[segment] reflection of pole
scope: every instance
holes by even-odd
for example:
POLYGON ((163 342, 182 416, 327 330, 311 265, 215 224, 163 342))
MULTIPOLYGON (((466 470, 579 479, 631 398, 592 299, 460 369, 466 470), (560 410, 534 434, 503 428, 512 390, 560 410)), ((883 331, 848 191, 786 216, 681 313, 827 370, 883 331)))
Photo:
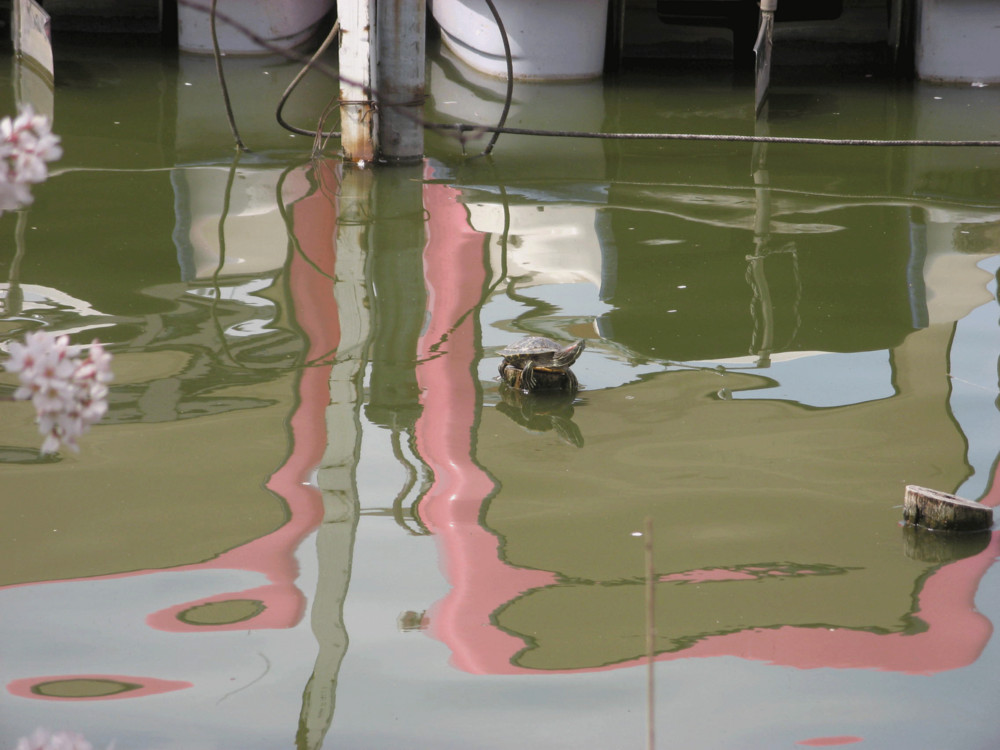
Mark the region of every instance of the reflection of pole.
POLYGON ((14 0, 11 9, 11 37, 14 49, 13 64, 13 85, 16 102, 19 108, 30 103, 36 113, 43 114, 53 120, 54 112, 54 66, 50 30, 50 17, 36 0, 14 0))
POLYGON ((348 647, 348 636, 343 619, 343 606, 349 585, 354 541, 359 514, 355 472, 360 452, 361 435, 358 408, 360 404, 360 378, 363 368, 363 360, 339 359, 331 369, 331 402, 327 409, 328 444, 316 479, 322 492, 324 520, 317 533, 318 582, 311 613, 312 628, 318 644, 318 653, 312 675, 305 689, 297 747, 301 750, 314 750, 321 747, 333 718, 339 669, 348 647))
POLYGON ((422 167, 395 169, 379 175, 375 208, 378 221, 372 230, 374 234, 370 266, 373 286, 377 291, 373 310, 372 365, 366 416, 373 422, 394 430, 412 428, 420 411, 414 357, 424 320, 420 312, 424 310, 426 295, 423 277, 423 249, 425 242, 424 216, 422 198, 422 167))
POLYGON ((17 219, 15 233, 15 255, 11 263, 7 293, 0 306, 0 314, 7 316, 17 315, 21 313, 23 308, 23 292, 20 285, 20 265, 25 253, 25 236, 27 224, 27 210, 23 209, 17 212, 17 219))
POLYGON ((404 505, 419 476, 417 468, 404 457, 401 435, 410 436, 420 413, 419 390, 415 369, 415 354, 424 320, 426 293, 423 278, 423 250, 425 242, 422 166, 398 168, 381 174, 377 187, 370 270, 371 282, 377 293, 374 297, 372 311, 373 325, 368 402, 364 411, 369 421, 391 430, 394 455, 408 475, 393 503, 393 510, 397 521, 402 527, 412 531, 406 521, 404 505))
MULTIPOLYGON (((771 353, 773 352, 774 326, 773 306, 768 283, 764 268, 765 248, 770 237, 771 197, 769 182, 769 174, 766 168, 766 144, 757 144, 761 148, 755 149, 753 177, 755 188, 754 254, 748 257, 749 266, 747 274, 754 291, 754 306, 759 299, 762 327, 760 345, 757 351, 759 367, 769 367, 771 353)), ((763 127, 766 129, 766 113, 763 127)))
POLYGON ((909 219, 910 252, 906 270, 908 294, 911 313, 911 324, 914 329, 926 328, 930 325, 926 284, 924 274, 927 255, 927 226, 923 209, 912 206, 908 209, 909 219))
POLYGON ((327 446, 316 478, 323 497, 324 520, 317 533, 318 581, 312 609, 312 625, 319 649, 313 673, 304 692, 297 746, 301 750, 313 750, 321 746, 333 718, 339 668, 347 649, 348 638, 343 619, 343 606, 350 579, 353 546, 359 514, 356 480, 361 438, 360 419, 361 392, 370 328, 365 270, 369 240, 367 217, 372 175, 370 171, 347 169, 341 182, 337 250, 336 276, 333 284, 341 333, 336 359, 330 370, 330 402, 326 410, 327 446))

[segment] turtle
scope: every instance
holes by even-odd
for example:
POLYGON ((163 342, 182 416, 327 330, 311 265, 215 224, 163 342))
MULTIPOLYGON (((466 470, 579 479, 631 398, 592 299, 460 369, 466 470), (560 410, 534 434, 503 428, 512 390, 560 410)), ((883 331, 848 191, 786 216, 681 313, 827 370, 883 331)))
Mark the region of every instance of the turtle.
POLYGON ((503 358, 499 366, 499 372, 502 380, 509 385, 531 392, 541 387, 551 387, 555 384, 570 389, 575 389, 578 384, 575 376, 569 368, 577 359, 585 348, 586 342, 582 339, 564 347, 549 338, 537 336, 529 336, 509 345, 499 353, 503 358), (536 377, 536 368, 547 373, 543 378, 536 377))

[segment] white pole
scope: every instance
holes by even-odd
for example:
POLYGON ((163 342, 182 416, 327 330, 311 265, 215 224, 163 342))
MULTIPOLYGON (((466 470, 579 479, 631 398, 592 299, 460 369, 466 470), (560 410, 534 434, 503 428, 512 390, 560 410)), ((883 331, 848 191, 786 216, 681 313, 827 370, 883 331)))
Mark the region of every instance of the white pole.
POLYGON ((774 16, 778 5, 778 0, 760 0, 760 21, 758 35, 753 49, 756 57, 755 96, 755 108, 758 116, 769 89, 773 41, 774 16))
POLYGON ((345 160, 356 162, 369 162, 373 160, 376 148, 372 97, 373 81, 373 47, 375 15, 374 10, 375 0, 338 0, 338 12, 341 23, 339 58, 341 81, 340 87, 342 147, 345 160))

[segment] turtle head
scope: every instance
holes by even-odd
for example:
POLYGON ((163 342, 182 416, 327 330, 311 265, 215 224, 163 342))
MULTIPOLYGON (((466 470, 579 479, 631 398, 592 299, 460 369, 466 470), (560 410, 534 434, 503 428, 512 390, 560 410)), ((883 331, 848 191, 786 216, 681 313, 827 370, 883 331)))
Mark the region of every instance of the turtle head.
POLYGON ((569 367, 575 362, 583 351, 587 342, 583 339, 580 340, 561 349, 553 356, 554 366, 559 367, 569 367))

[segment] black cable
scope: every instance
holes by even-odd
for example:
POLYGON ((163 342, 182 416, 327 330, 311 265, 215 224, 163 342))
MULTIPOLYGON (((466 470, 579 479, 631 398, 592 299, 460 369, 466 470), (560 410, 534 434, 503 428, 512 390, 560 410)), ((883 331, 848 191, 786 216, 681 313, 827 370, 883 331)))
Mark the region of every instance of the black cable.
POLYGON ((293 126, 287 123, 282 116, 283 107, 293 91, 312 67, 317 59, 324 53, 340 31, 339 17, 335 22, 332 29, 318 49, 289 84, 279 101, 275 114, 278 124, 285 129, 296 134, 314 137, 338 137, 342 134, 338 131, 318 132, 310 131, 293 126))
POLYGON ((876 139, 838 139, 722 134, 666 133, 611 133, 588 131, 566 131, 483 126, 463 123, 425 123, 425 128, 441 130, 453 130, 463 133, 475 133, 496 132, 512 135, 525 135, 547 137, 560 137, 611 140, 669 140, 766 143, 844 146, 912 146, 953 147, 960 146, 1000 148, 1000 140, 876 139))
POLYGON ((512 54, 506 29, 494 4, 493 0, 485 0, 493 16, 500 34, 504 48, 507 76, 507 82, 504 106, 498 123, 489 142, 483 151, 481 155, 489 155, 492 151, 505 124, 512 102, 514 80, 512 54))
POLYGON ((209 14, 211 39, 213 47, 213 54, 224 103, 225 109, 231 132, 234 138, 237 151, 250 151, 242 140, 237 127, 224 74, 221 51, 218 40, 216 24, 217 12, 217 0, 212 0, 209 14))
MULTIPOLYGON (((888 146, 893 147, 916 146, 939 147, 985 147, 1000 148, 1000 140, 883 139, 838 139, 743 135, 675 133, 609 133, 586 131, 563 131, 476 125, 464 123, 432 123, 408 114, 421 121, 424 127, 434 130, 481 134, 485 133, 613 140, 673 140, 816 145, 845 146, 888 146)), ((222 13, 215 13, 218 19, 232 26, 259 45, 271 51, 292 59, 306 60, 305 56, 291 50, 285 50, 258 35, 234 18, 222 13)), ((310 61, 315 69, 334 80, 352 83, 324 64, 310 61)), ((176 0, 179 4, 209 13, 212 9, 197 0, 176 0)), ((512 77, 508 76, 508 90, 512 85, 512 77)), ((382 107, 390 107, 394 104, 382 102, 382 107)), ((371 92, 370 88, 365 87, 366 94, 371 92)))

